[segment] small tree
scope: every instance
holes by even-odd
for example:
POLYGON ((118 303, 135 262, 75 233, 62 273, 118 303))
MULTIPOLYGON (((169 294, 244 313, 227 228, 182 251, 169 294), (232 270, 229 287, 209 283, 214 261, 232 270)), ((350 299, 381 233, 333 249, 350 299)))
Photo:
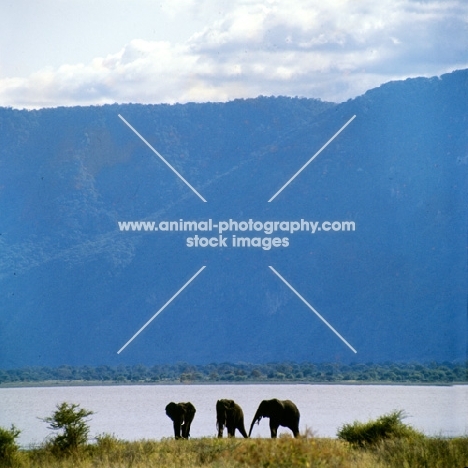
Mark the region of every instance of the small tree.
POLYGON ((43 419, 44 422, 48 423, 51 430, 62 431, 52 439, 52 446, 62 452, 76 450, 78 447, 86 444, 88 440, 89 429, 87 417, 95 413, 91 411, 81 408, 76 404, 69 404, 64 402, 59 405, 54 413, 49 417, 43 419))
POLYGON ((404 424, 401 420, 405 417, 403 411, 396 410, 388 414, 381 416, 375 420, 363 423, 357 421, 352 424, 345 424, 339 429, 337 434, 338 438, 346 441, 354 446, 363 448, 375 445, 386 439, 404 438, 411 439, 420 438, 424 435, 410 426, 404 424))
POLYGON ((12 463, 19 448, 16 442, 16 439, 19 435, 21 431, 17 429, 13 424, 10 429, 7 429, 0 427, 0 466, 8 466, 12 463))

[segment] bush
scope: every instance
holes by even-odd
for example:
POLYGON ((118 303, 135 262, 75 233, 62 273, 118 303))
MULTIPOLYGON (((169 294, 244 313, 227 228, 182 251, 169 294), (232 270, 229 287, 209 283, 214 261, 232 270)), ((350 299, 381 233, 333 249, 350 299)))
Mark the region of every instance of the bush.
POLYGON ((19 448, 16 442, 16 439, 19 435, 21 431, 17 429, 13 424, 10 429, 0 428, 0 466, 6 466, 10 465, 13 461, 19 448))
POLYGON ((50 429, 54 430, 63 431, 52 439, 52 448, 60 452, 70 452, 75 450, 79 447, 87 444, 89 431, 88 421, 86 418, 95 413, 85 409, 80 409, 78 404, 69 404, 65 402, 58 405, 56 411, 49 417, 43 419, 44 422, 48 423, 50 429))
POLYGON ((375 445, 385 439, 398 438, 419 438, 423 437, 421 433, 406 425, 402 421, 403 417, 403 411, 399 410, 382 416, 376 420, 365 423, 355 422, 352 424, 346 424, 341 427, 337 434, 338 438, 346 441, 356 447, 367 447, 375 445))

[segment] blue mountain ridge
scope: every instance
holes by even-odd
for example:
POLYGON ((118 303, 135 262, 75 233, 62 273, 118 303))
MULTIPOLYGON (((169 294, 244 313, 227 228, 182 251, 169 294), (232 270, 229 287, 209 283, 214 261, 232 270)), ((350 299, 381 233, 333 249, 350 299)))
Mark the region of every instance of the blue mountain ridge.
POLYGON ((420 78, 388 83, 341 104, 299 98, 265 97, 221 103, 162 105, 121 104, 26 111, 0 108, 0 368, 40 365, 71 365, 234 362, 313 361, 318 362, 453 361, 466 359, 467 329, 467 247, 468 69, 433 78, 420 78), (277 232, 224 232, 226 247, 187 247, 187 237, 218 237, 218 232, 120 232, 118 221, 180 221, 275 221, 354 222, 355 231, 277 232), (287 244, 267 250, 260 247, 231 247, 232 237, 287 238, 287 244), (118 116, 123 116, 207 201, 203 202, 118 116), (270 203, 271 197, 354 115, 355 119, 270 203), (123 345, 203 266, 203 271, 118 355, 123 345), (297 294, 301 295, 343 339, 309 309, 297 294), (295 289, 296 294, 275 274, 270 265, 295 289))

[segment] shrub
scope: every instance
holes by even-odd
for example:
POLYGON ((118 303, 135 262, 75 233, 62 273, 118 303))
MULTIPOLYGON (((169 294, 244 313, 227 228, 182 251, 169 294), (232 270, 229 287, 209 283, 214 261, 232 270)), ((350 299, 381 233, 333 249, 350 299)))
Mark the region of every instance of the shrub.
POLYGON ((93 412, 85 409, 80 409, 78 404, 69 404, 65 402, 58 405, 56 411, 49 417, 43 419, 43 421, 49 424, 49 428, 61 432, 52 439, 51 443, 53 448, 60 452, 68 452, 76 450, 79 447, 86 444, 88 440, 89 427, 87 417, 93 414, 93 412))
POLYGON ((10 429, 7 429, 0 427, 0 466, 6 466, 10 465, 13 461, 17 453, 19 448, 16 442, 16 439, 19 435, 21 431, 17 429, 13 424, 10 429))
POLYGON ((403 411, 400 410, 381 416, 374 421, 370 421, 366 423, 356 422, 352 424, 346 424, 341 427, 337 434, 338 438, 346 441, 356 447, 368 447, 376 444, 383 440, 393 438, 421 438, 422 434, 410 427, 404 424, 401 420, 404 418, 403 411))
POLYGON ((96 446, 101 449, 109 451, 113 449, 124 441, 120 441, 115 435, 106 433, 105 433, 95 436, 96 440, 96 446))

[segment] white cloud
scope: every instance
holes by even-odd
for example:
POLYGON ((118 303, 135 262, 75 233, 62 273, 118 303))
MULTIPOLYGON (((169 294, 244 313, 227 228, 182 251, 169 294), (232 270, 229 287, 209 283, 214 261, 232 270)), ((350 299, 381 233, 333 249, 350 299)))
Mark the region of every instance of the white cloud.
POLYGON ((336 101, 345 100, 389 80, 421 75, 429 76, 468 66, 468 3, 464 1, 417 0, 328 0, 305 0, 235 1, 228 3, 215 15, 213 2, 208 1, 180 0, 167 9, 174 16, 182 9, 194 12, 211 8, 211 22, 187 41, 180 43, 134 39, 118 52, 102 58, 96 58, 87 64, 73 64, 39 70, 26 78, 0 79, 0 104, 5 106, 28 107, 99 104, 117 102, 157 103, 161 102, 220 101, 260 95, 298 95, 336 101))

